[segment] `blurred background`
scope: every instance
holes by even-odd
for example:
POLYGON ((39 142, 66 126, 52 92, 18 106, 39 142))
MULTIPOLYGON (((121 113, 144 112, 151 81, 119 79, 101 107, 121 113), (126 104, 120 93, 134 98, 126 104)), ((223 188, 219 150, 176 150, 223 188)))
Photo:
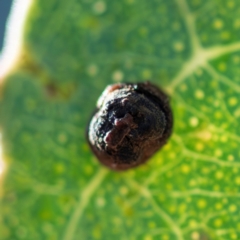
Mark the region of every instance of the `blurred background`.
MULTIPOLYGON (((6 27, 7 20, 9 15, 11 6, 12 4, 12 0, 0 0, 0 55, 2 50, 4 42, 4 38, 6 27)), ((3 162, 1 160, 2 149, 1 146, 1 134, 0 136, 0 175, 3 170, 3 162)))
POLYGON ((4 38, 4 34, 6 26, 6 22, 9 14, 12 3, 12 0, 0 0, 0 51, 2 50, 4 38))

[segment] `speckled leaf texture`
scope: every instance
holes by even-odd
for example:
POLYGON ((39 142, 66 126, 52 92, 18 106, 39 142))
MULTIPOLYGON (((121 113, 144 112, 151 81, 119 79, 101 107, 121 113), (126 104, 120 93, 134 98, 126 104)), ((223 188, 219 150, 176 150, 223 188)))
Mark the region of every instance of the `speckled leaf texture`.
POLYGON ((240 239, 240 92, 240 0, 121 0, 117 1, 71 0, 34 0, 26 21, 22 53, 17 66, 8 76, 1 87, 0 112, 0 124, 3 137, 4 160, 7 164, 7 171, 2 185, 3 191, 1 207, 0 240, 89 240, 93 239, 108 240, 181 240, 240 239), (87 123, 95 107, 96 100, 107 84, 122 81, 135 82, 149 80, 161 87, 170 95, 174 116, 174 130, 168 144, 143 166, 124 172, 114 172, 103 167, 92 154, 86 142, 85 135, 87 123))

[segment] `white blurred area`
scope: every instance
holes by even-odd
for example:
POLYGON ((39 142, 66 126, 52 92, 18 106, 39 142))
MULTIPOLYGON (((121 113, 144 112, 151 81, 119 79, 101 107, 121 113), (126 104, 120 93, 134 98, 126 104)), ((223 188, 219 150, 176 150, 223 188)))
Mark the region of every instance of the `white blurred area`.
MULTIPOLYGON (((0 84, 8 73, 14 66, 17 61, 21 51, 22 42, 23 38, 23 32, 24 24, 27 14, 27 12, 30 7, 33 0, 15 0, 13 3, 7 23, 4 41, 4 45, 2 51, 0 55, 0 84)), ((0 178, 3 173, 6 167, 3 158, 2 139, 2 135, 0 132, 0 178)))
POLYGON ((23 30, 24 24, 28 9, 33 1, 34 0, 15 0, 12 7, 10 12, 10 16, 8 20, 7 25, 4 41, 4 44, 3 49, 0 55, 0 82, 2 81, 4 76, 8 74, 9 71, 14 65, 18 59, 21 50, 23 34, 23 30))

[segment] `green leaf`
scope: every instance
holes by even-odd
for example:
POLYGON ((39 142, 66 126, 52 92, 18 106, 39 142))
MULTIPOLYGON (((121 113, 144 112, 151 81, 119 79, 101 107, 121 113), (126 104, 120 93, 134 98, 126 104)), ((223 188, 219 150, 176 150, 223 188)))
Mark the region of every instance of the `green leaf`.
POLYGON ((1 216, 0 228, 1 239, 55 239, 59 240, 96 239, 110 240, 115 239, 141 239, 145 240, 166 239, 240 239, 239 199, 240 195, 240 104, 240 0, 168 0, 141 0, 100 1, 90 0, 75 1, 53 0, 34 0, 26 22, 21 56, 15 69, 11 71, 1 86, 0 111, 0 124, 3 137, 4 160, 7 166, 2 183, 1 216), (150 80, 163 88, 170 95, 174 116, 174 130, 168 144, 151 159, 147 164, 126 172, 113 172, 103 167, 94 157, 86 143, 85 134, 87 123, 95 107, 96 100, 107 84, 120 81, 138 82, 150 80))

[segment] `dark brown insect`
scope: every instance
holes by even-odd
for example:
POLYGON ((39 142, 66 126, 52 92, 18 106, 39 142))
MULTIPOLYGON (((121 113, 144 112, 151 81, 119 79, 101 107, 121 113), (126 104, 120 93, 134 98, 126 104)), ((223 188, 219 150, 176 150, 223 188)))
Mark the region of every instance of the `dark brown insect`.
POLYGON ((165 93, 156 86, 148 82, 143 83, 128 83, 114 84, 107 87, 98 100, 97 105, 97 109, 90 122, 88 128, 88 141, 92 150, 101 163, 114 170, 124 170, 135 167, 144 162, 165 144, 171 133, 173 122, 171 109, 169 105, 169 100, 165 93))

